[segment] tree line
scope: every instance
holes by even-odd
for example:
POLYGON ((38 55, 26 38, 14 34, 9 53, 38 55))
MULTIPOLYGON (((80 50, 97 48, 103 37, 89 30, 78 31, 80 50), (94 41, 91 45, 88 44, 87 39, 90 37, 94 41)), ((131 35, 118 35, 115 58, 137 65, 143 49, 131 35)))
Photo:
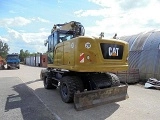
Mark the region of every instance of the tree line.
POLYGON ((9 48, 8 44, 3 42, 4 41, 0 40, 0 55, 2 58, 6 58, 7 54, 8 54, 9 48))
MULTIPOLYGON (((10 48, 9 48, 8 44, 4 42, 0 39, 0 55, 2 58, 6 58, 6 57, 8 53, 10 48)), ((24 59, 29 56, 32 56, 36 54, 39 54, 39 52, 35 53, 31 53, 27 50, 25 50, 21 49, 20 52, 19 57, 21 62, 24 62, 24 59)))

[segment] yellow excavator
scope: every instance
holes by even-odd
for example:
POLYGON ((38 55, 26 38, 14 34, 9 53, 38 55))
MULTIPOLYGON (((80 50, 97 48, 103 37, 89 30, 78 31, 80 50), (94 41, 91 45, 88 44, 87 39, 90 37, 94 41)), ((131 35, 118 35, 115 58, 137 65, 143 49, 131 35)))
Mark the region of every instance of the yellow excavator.
POLYGON ((104 34, 102 33, 100 37, 88 37, 83 35, 85 31, 83 26, 80 22, 72 21, 71 22, 62 24, 58 24, 54 25, 48 38, 45 43, 48 47, 48 64, 47 69, 41 71, 40 75, 43 80, 44 86, 47 89, 59 89, 62 100, 66 103, 74 102, 75 110, 82 110, 86 109, 100 105, 109 103, 113 102, 117 102, 128 98, 127 90, 128 86, 124 84, 121 84, 119 78, 113 73, 119 71, 124 71, 128 69, 128 43, 124 41, 113 39, 103 39, 104 34))

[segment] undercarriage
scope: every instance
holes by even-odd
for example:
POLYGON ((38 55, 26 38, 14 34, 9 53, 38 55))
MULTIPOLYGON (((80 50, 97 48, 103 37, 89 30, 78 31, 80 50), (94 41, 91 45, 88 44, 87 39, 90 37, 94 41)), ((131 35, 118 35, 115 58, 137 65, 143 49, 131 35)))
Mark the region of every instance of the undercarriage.
POLYGON ((47 89, 57 89, 57 87, 60 91, 60 94, 63 101, 63 102, 68 103, 74 102, 75 109, 78 110, 82 110, 86 109, 103 104, 109 103, 112 102, 117 102, 126 99, 128 95, 127 94, 127 86, 125 85, 120 85, 120 82, 118 78, 115 74, 110 73, 86 72, 76 72, 64 70, 60 70, 49 68, 47 70, 43 70, 41 73, 41 78, 43 79, 44 83, 44 87, 47 89))

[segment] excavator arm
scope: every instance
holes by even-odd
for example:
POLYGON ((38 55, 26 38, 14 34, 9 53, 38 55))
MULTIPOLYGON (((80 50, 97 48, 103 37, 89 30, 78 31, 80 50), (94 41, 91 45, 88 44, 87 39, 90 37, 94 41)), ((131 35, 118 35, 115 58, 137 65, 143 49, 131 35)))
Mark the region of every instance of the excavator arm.
POLYGON ((71 22, 62 24, 55 24, 52 29, 51 32, 52 33, 57 30, 67 31, 65 32, 69 31, 73 31, 74 33, 74 37, 83 36, 84 36, 85 32, 85 30, 83 26, 80 22, 72 21, 71 22))

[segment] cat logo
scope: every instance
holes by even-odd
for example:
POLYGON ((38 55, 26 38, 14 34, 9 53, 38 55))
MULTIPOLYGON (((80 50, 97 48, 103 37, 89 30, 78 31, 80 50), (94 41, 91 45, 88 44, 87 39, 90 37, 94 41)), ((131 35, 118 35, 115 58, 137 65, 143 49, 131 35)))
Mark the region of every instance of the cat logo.
POLYGON ((113 47, 114 48, 110 47, 108 48, 109 52, 109 56, 118 56, 118 54, 119 48, 113 47))

